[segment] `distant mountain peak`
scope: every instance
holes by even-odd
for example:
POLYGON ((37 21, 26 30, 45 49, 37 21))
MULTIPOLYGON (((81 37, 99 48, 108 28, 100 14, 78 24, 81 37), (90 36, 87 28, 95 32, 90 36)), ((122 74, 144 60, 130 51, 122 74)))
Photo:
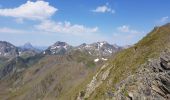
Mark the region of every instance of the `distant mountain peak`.
POLYGON ((90 44, 86 44, 84 43, 77 47, 80 51, 86 52, 91 55, 98 56, 102 57, 103 56, 107 56, 105 57, 110 56, 114 53, 120 50, 121 48, 121 47, 116 45, 112 45, 105 41, 100 41, 102 42, 97 42, 90 44))
POLYGON ((51 49, 61 48, 63 48, 67 49, 67 47, 71 46, 65 42, 57 41, 56 43, 51 46, 50 45, 51 49))
POLYGON ((30 42, 26 42, 28 43, 25 43, 22 47, 25 49, 33 49, 34 48, 30 42))
POLYGON ((27 42, 23 45, 31 45, 31 46, 33 45, 29 42, 27 42))
POLYGON ((63 48, 67 49, 67 47, 71 46, 65 42, 57 41, 56 43, 51 46, 50 45, 51 49, 63 48))
POLYGON ((97 42, 97 44, 101 47, 104 45, 109 44, 109 43, 105 41, 100 41, 102 42, 97 42))
POLYGON ((99 41, 97 43, 109 44, 108 43, 107 41, 99 41))
POLYGON ((44 51, 44 54, 64 54, 69 50, 73 47, 72 46, 65 42, 58 41, 55 43, 51 46, 50 45, 48 49, 44 51))

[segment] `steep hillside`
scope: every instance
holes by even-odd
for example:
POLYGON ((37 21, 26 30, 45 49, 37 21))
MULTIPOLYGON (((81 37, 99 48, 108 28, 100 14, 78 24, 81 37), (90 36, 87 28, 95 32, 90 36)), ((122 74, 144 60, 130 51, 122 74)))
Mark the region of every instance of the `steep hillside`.
POLYGON ((170 49, 170 24, 166 24, 166 25, 159 27, 157 27, 145 37, 143 39, 133 46, 120 52, 117 54, 115 56, 109 63, 105 65, 105 67, 97 72, 97 73, 89 83, 86 87, 85 85, 81 92, 79 90, 79 96, 76 98, 80 100, 86 98, 92 100, 100 100, 111 99, 115 94, 117 87, 118 89, 118 84, 130 75, 134 74, 136 71, 136 70, 140 68, 142 64, 143 64, 150 59, 159 57, 160 53, 166 50, 169 51, 170 49))
POLYGON ((42 58, 43 58, 43 55, 38 55, 40 54, 33 56, 32 56, 25 59, 21 57, 20 58, 19 56, 14 58, 8 59, 2 58, 0 59, 4 61, 1 62, 0 73, 0 80, 5 79, 7 77, 12 77, 12 76, 25 70, 33 65, 42 58))
POLYGON ((73 90, 80 85, 86 79, 90 76, 94 75, 93 72, 94 74, 99 67, 104 63, 101 61, 95 63, 93 60, 95 59, 89 55, 85 55, 85 54, 79 51, 75 51, 71 53, 67 55, 47 55, 39 60, 37 63, 25 70, 20 73, 19 73, 19 77, 16 76, 17 74, 0 81, 0 89, 4 89, 4 87, 6 87, 4 91, 5 92, 0 92, 1 95, 0 96, 1 99, 7 99, 26 100, 49 99, 47 100, 52 99, 67 100, 71 98, 73 99, 72 96, 64 96, 76 90, 73 90), (16 77, 18 78, 13 78, 16 77))

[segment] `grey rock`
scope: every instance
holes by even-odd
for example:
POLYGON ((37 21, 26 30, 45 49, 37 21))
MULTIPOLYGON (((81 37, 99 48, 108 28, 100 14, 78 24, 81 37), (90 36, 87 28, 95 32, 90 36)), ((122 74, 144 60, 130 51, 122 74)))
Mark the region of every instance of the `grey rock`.
POLYGON ((170 72, 169 68, 170 58, 170 54, 169 52, 166 52, 162 53, 159 59, 156 59, 150 60, 146 63, 140 66, 139 68, 134 75, 131 75, 129 76, 124 80, 118 84, 117 85, 116 92, 114 92, 114 96, 111 97, 111 99, 116 100, 128 100, 126 99, 135 100, 169 100, 170 98, 170 72))

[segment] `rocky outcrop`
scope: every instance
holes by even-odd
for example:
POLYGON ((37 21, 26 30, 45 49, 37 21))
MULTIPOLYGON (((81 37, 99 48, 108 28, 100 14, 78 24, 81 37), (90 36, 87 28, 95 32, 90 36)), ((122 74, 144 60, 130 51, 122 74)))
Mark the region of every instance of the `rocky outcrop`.
POLYGON ((159 59, 154 59, 150 60, 139 68, 136 73, 136 74, 130 76, 115 86, 116 88, 116 92, 112 92, 113 95, 111 97, 108 93, 107 95, 109 99, 118 100, 126 100, 124 99, 131 100, 169 100, 170 98, 170 54, 169 52, 166 52, 162 53, 159 59))
POLYGON ((108 68, 108 64, 106 64, 102 66, 98 73, 96 73, 96 74, 88 85, 87 85, 85 90, 80 92, 77 98, 77 100, 83 100, 87 98, 94 92, 97 87, 99 87, 108 76, 110 72, 110 69, 112 68, 110 65, 108 69, 107 66, 108 68))

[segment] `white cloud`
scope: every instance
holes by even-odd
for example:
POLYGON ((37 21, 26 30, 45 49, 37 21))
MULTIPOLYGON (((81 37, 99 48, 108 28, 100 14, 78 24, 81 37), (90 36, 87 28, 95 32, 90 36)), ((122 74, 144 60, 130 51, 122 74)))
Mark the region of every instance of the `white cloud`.
MULTIPOLYGON (((50 19, 50 17, 59 9, 52 7, 54 6, 50 6, 49 3, 41 0, 39 0, 35 2, 29 1, 28 1, 24 4, 20 5, 19 7, 13 8, 0 9, 0 16, 3 16, 14 17, 16 22, 19 23, 23 23, 24 21, 24 19, 33 20, 38 20, 41 22, 37 25, 34 25, 37 30, 42 32, 42 31, 50 33, 67 33, 72 34, 81 35, 85 33, 94 33, 98 31, 98 27, 92 27, 94 28, 87 27, 83 25, 76 24, 72 24, 69 22, 56 22, 50 19)), ((2 32, 4 31, 8 33, 13 33, 11 32, 18 33, 16 32, 21 33, 20 31, 8 29, 6 28, 1 30, 2 32)))
POLYGON ((86 27, 83 25, 74 24, 73 26, 70 22, 63 22, 65 23, 61 22, 56 22, 49 20, 47 20, 42 22, 38 25, 35 25, 35 28, 39 30, 48 32, 57 33, 66 33, 70 34, 79 35, 86 33, 94 33, 98 31, 98 27, 91 28, 87 27, 86 27))
POLYGON ((162 23, 167 22, 169 18, 168 16, 164 16, 166 17, 162 17, 159 22, 162 23))
POLYGON ((110 7, 109 8, 109 4, 107 2, 106 5, 100 6, 93 10, 92 11, 92 12, 103 13, 110 12, 108 13, 113 13, 114 15, 115 11, 115 10, 110 7))
POLYGON ((44 31, 41 31, 33 29, 28 29, 30 30, 26 29, 19 29, 7 27, 0 27, 0 34, 16 34, 16 36, 19 35, 28 35, 33 34, 31 35, 42 34, 40 35, 44 34, 48 34, 49 36, 49 33, 44 31))
POLYGON ((118 30, 121 32, 129 32, 129 26, 125 25, 118 27, 118 30))
POLYGON ((0 28, 0 33, 4 33, 17 34, 22 34, 27 32, 23 30, 9 28, 5 27, 1 27, 3 28, 0 28))
MULTIPOLYGON (((122 45, 127 45, 136 43, 139 40, 145 35, 147 35, 143 33, 145 32, 135 33, 125 33, 125 34, 120 32, 116 32, 116 31, 111 35, 107 35, 102 33, 93 31, 95 33, 80 33, 74 34, 76 33, 68 34, 57 34, 59 33, 54 34, 52 33, 57 31, 53 30, 53 27, 51 26, 52 27, 50 31, 50 29, 45 31, 41 30, 30 30, 16 29, 4 27, 5 28, 0 28, 0 33, 3 37, 4 35, 8 36, 12 34, 13 34, 17 37, 18 35, 21 36, 25 36, 24 40, 23 39, 15 40, 13 41, 21 41, 18 43, 22 43, 23 41, 33 41, 38 43, 36 44, 45 45, 49 45, 57 40, 64 41, 75 45, 79 45, 81 43, 90 43, 98 41, 104 41, 106 40, 111 43, 115 43, 124 46, 122 45), (31 40, 29 36, 33 35, 35 36, 33 40, 31 36, 31 40), (41 39, 37 38, 40 34, 41 35, 41 39), (17 35, 15 35, 16 33, 17 35), (29 38, 27 38, 28 36, 29 38)), ((69 25, 68 21, 67 23, 58 23, 66 26, 69 25)), ((69 24, 72 26, 75 26, 73 25, 69 24)), ((56 24, 56 22, 53 23, 56 24)), ((94 28, 89 28, 92 29, 94 28)), ((3 39, 2 36, 1 38, 3 39)), ((9 39, 11 38, 6 38, 9 39)), ((63 25, 62 27, 64 27, 63 25)))
POLYGON ((32 1, 27 1, 26 3, 19 6, 20 7, 12 8, 0 9, 0 16, 6 16, 13 17, 18 19, 22 19, 37 20, 42 20, 50 18, 57 10, 58 12, 58 9, 51 6, 50 6, 48 2, 42 1, 30 2, 32 1))
POLYGON ((117 28, 118 32, 113 34, 113 39, 114 37, 115 41, 120 43, 121 44, 127 44, 125 45, 129 44, 133 44, 140 40, 142 37, 146 35, 145 33, 147 32, 136 30, 137 29, 133 29, 129 26, 127 25, 123 25, 117 28))
POLYGON ((137 34, 138 33, 142 33, 134 29, 131 29, 130 26, 126 25, 123 25, 117 28, 119 32, 128 33, 133 33, 137 34))

